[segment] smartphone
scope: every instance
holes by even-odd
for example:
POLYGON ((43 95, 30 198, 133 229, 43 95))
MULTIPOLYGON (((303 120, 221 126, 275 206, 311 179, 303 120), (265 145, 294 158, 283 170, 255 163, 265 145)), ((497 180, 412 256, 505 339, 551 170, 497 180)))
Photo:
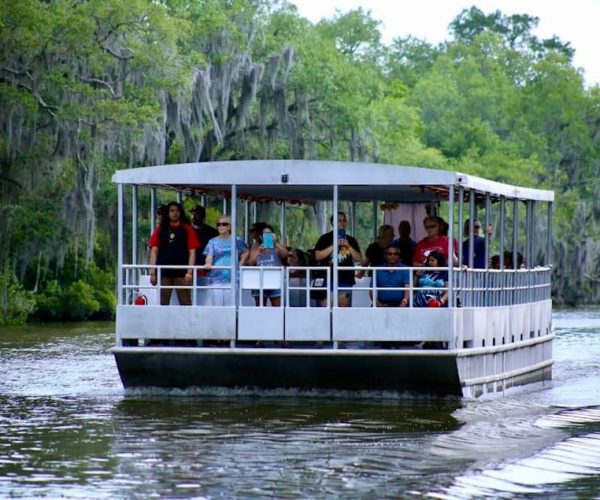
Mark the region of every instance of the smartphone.
POLYGON ((338 240, 341 239, 345 239, 346 237, 346 231, 343 229, 338 229, 338 240))
POLYGON ((268 233, 263 233, 262 237, 263 239, 263 244, 264 248, 268 249, 272 249, 274 248, 274 244, 273 233, 270 233, 266 232, 268 233))

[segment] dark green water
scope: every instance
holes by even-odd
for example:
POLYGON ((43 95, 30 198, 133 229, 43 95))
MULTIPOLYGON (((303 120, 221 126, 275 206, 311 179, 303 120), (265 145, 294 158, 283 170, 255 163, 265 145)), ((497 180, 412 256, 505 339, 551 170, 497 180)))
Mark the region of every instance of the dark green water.
POLYGON ((124 393, 109 348, 113 344, 113 324, 59 325, 0 330, 0 498, 229 498, 233 497, 276 498, 485 498, 598 498, 600 494, 600 311, 579 311, 555 313, 554 382, 491 400, 464 400, 366 394, 355 397, 344 394, 301 396, 292 393, 204 392, 151 392, 124 393))

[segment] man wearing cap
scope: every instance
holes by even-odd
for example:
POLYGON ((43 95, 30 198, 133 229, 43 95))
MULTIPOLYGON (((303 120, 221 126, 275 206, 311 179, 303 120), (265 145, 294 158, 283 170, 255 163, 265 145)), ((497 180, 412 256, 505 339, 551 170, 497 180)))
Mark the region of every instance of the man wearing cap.
POLYGON ((199 240, 200 244, 196 252, 196 265, 205 265, 205 255, 203 254, 204 250, 210 239, 218 236, 218 232, 215 228, 205 224, 205 206, 197 205, 191 209, 192 219, 192 225, 199 240))

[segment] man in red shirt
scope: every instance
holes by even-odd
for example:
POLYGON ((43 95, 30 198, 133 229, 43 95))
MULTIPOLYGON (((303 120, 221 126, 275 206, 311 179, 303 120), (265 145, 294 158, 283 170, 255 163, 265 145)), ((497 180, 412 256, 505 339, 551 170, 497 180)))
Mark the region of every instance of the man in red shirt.
MULTIPOLYGON (((185 216, 182 206, 175 202, 171 202, 166 207, 161 217, 160 225, 155 229, 150 239, 150 266, 173 265, 189 266, 188 269, 161 269, 161 305, 169 305, 172 289, 167 286, 189 286, 193 280, 193 267, 196 261, 196 250, 200 245, 195 231, 185 216)), ((175 289, 180 305, 191 305, 191 289, 175 289)), ((151 285, 157 285, 157 269, 151 269, 150 276, 151 285)))

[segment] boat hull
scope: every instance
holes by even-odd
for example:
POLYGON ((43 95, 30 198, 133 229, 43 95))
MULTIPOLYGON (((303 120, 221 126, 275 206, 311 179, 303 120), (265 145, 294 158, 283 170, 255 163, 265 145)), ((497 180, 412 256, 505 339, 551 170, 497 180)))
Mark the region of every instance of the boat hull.
POLYGON ((406 351, 356 350, 321 350, 186 348, 133 348, 113 348, 113 353, 125 388, 153 387, 186 389, 196 387, 218 387, 235 388, 246 387, 270 389, 331 390, 412 392, 461 396, 462 390, 457 368, 456 353, 449 351, 420 351, 410 353, 406 351))

